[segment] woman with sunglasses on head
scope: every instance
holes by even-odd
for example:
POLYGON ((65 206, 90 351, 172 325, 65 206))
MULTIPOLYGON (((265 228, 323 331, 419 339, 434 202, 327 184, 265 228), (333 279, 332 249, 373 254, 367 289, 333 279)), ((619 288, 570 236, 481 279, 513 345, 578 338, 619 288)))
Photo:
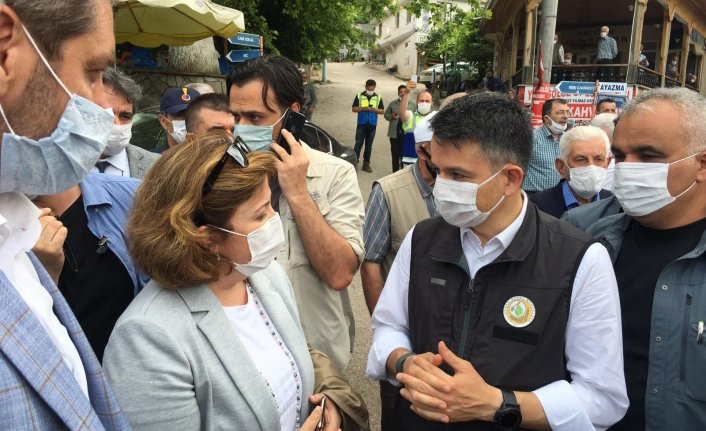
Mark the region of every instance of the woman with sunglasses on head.
POLYGON ((105 354, 104 369, 134 429, 157 430, 315 430, 322 414, 319 405, 324 394, 328 397, 324 413, 327 431, 339 429, 342 418, 335 396, 340 376, 323 379, 319 365, 311 361, 322 356, 308 351, 291 286, 281 266, 273 260, 285 241, 279 215, 271 208, 268 178, 275 174, 274 155, 265 152, 249 153, 241 140, 221 132, 201 136, 164 154, 151 169, 138 190, 127 229, 130 250, 136 264, 153 278, 120 318, 113 331, 105 354))

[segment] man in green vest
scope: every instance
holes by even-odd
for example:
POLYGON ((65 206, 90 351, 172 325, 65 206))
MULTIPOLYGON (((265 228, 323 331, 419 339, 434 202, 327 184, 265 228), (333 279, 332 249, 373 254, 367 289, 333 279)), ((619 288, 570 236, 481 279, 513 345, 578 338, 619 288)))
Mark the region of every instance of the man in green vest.
MULTIPOLYGON (((414 132, 417 144, 416 150, 418 155, 417 162, 375 182, 368 201, 364 226, 365 259, 361 267, 361 276, 366 303, 371 314, 374 309, 395 256, 407 232, 418 222, 434 215, 436 210, 432 192, 437 171, 432 165, 429 150, 432 134, 429 124, 432 114, 421 120, 414 132)), ((381 431, 390 431, 394 429, 392 412, 400 389, 381 379, 380 384, 381 408, 381 431)))
POLYGON ((358 114, 354 150, 359 161, 361 148, 365 145, 362 170, 368 172, 372 172, 370 165, 370 158, 377 125, 378 115, 384 114, 384 105, 381 97, 375 93, 376 83, 373 79, 368 79, 365 84, 366 90, 357 94, 353 102, 352 111, 358 114))
POLYGON ((411 155, 416 147, 415 143, 414 134, 415 127, 419 124, 421 120, 430 114, 433 104, 432 94, 426 90, 419 91, 416 95, 416 110, 413 112, 407 109, 407 104, 410 97, 410 93, 414 91, 417 87, 416 81, 408 81, 407 86, 408 91, 402 97, 400 101, 399 117, 404 133, 402 154, 403 158, 411 155))

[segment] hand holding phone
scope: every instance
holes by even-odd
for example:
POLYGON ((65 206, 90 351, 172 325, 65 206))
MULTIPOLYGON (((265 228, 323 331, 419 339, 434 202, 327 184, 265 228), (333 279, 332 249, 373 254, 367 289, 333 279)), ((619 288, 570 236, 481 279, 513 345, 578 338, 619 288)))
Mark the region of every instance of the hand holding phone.
MULTIPOLYGON (((282 121, 282 129, 285 129, 289 131, 298 142, 301 137, 306 119, 306 116, 289 108, 288 108, 282 121)), ((291 150, 286 138, 281 134, 281 129, 278 138, 276 142, 291 155, 291 150)))
POLYGON ((326 425, 325 416, 325 410, 327 398, 324 396, 321 401, 320 405, 321 407, 323 412, 320 420, 318 424, 317 423, 316 431, 323 431, 326 425))

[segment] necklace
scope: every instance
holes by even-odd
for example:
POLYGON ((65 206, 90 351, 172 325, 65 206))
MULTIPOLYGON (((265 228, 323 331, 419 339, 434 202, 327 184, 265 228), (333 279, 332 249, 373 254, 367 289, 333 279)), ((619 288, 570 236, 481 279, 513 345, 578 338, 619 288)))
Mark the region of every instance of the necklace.
MULTIPOLYGON (((300 429, 301 418, 302 396, 303 398, 301 379, 299 375, 299 371, 293 356, 279 335, 265 310, 251 285, 246 281, 247 288, 253 300, 257 307, 259 315, 263 320, 267 329, 284 354, 291 367, 292 372, 296 387, 296 417, 294 431, 300 429)), ((279 415, 281 415, 281 409, 275 395, 274 391, 269 382, 265 379, 268 389, 277 409, 279 415)))

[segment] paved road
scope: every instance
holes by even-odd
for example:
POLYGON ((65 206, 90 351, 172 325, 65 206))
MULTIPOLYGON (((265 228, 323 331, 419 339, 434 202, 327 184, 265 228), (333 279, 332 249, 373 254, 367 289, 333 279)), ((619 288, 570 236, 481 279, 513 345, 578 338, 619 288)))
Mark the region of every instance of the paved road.
MULTIPOLYGON (((364 90, 364 82, 370 78, 377 80, 376 92, 381 96, 385 104, 397 97, 397 86, 404 82, 385 73, 371 68, 362 63, 334 63, 329 65, 329 79, 332 83, 325 85, 316 85, 319 102, 312 121, 321 126, 343 143, 353 148, 357 114, 351 112, 351 106, 356 93, 364 90)), ((349 288, 356 316, 356 340, 352 357, 347 374, 354 387, 363 394, 370 413, 371 423, 371 430, 378 431, 380 412, 378 383, 365 377, 365 368, 371 340, 368 312, 364 300, 360 278, 358 274, 349 288)), ((378 124, 371 160, 372 173, 358 171, 358 182, 364 198, 366 202, 374 180, 391 173, 391 160, 389 139, 387 137, 387 123, 381 115, 378 124)))

